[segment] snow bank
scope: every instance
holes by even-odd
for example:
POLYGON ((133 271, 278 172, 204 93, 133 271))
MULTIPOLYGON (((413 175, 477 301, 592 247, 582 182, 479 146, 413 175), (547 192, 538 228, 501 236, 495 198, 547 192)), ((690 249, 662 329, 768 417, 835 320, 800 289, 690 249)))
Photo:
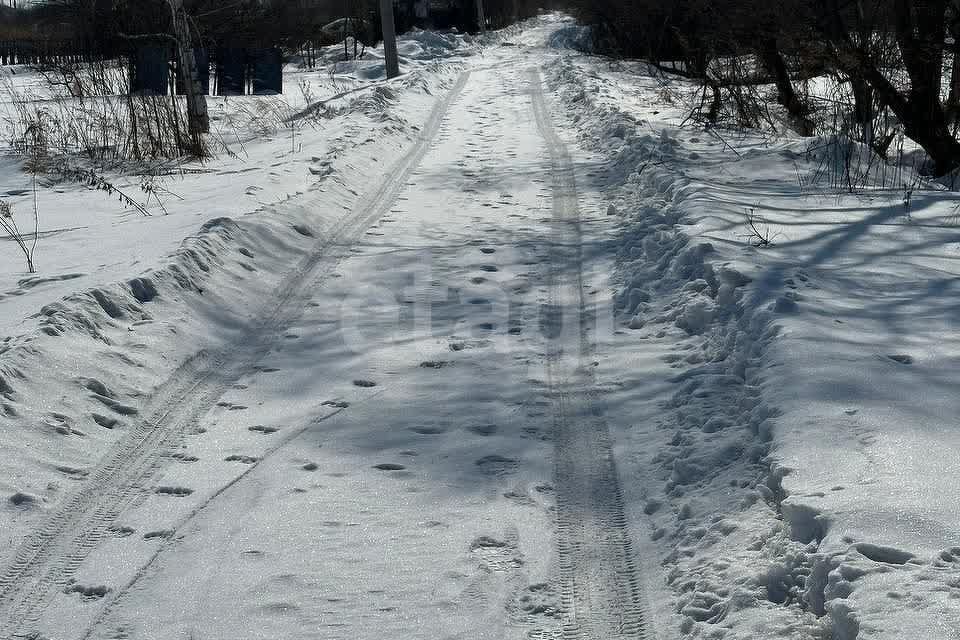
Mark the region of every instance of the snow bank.
POLYGON ((792 540, 787 526, 777 518, 782 496, 770 456, 771 425, 778 413, 762 396, 766 351, 778 335, 780 313, 773 302, 755 309, 744 301, 753 279, 742 267, 720 256, 713 243, 684 233, 690 202, 701 194, 675 166, 682 156, 673 128, 651 129, 646 122, 596 100, 600 83, 568 60, 551 68, 551 81, 579 127, 581 144, 605 154, 611 212, 621 217, 618 307, 625 325, 645 339, 675 339, 678 348, 667 358, 677 370, 674 395, 668 402, 662 424, 670 433, 652 459, 663 484, 650 492, 645 510, 652 527, 651 536, 663 548, 668 584, 675 589, 674 606, 683 635, 697 638, 715 628, 731 629, 729 637, 756 638, 760 634, 786 629, 805 634, 824 633, 825 626, 805 612, 801 596, 806 575, 811 571, 813 549, 792 540))
MULTIPOLYGON (((308 149, 292 150, 290 138, 265 136, 243 146, 253 166, 233 155, 183 173, 184 203, 168 202, 171 215, 118 220, 100 193, 88 193, 80 186, 44 191, 40 209, 60 225, 66 216, 95 227, 99 247, 90 249, 67 230, 41 239, 41 275, 19 278, 17 293, 4 300, 6 329, 14 334, 0 342, 0 447, 6 454, 0 461, 0 542, 8 550, 78 483, 83 481, 101 458, 142 420, 139 409, 147 397, 199 352, 215 350, 235 339, 251 324, 271 315, 270 305, 292 273, 313 254, 367 190, 370 167, 389 167, 416 139, 429 110, 459 74, 459 64, 438 64, 420 67, 392 86, 378 86, 323 122, 323 127, 304 128, 300 134, 308 149), (115 242, 134 257, 130 263, 108 253, 115 242), (77 211, 67 205, 70 197, 85 203, 87 198, 96 205, 77 211), (31 307, 40 311, 21 323, 18 310, 31 307)), ((275 99, 256 97, 247 102, 268 103, 275 99)))
POLYGON ((455 54, 462 55, 470 50, 469 45, 472 41, 471 37, 450 32, 444 33, 415 29, 410 32, 404 34, 398 38, 397 46, 399 55, 409 59, 418 60, 434 60, 448 57, 455 54))
MULTIPOLYGON (((491 33, 483 38, 476 38, 468 34, 461 34, 454 32, 440 32, 417 29, 412 30, 397 37, 397 45, 401 74, 406 74, 427 64, 431 64, 454 58, 462 58, 479 54, 483 47, 495 44, 505 38, 512 30, 508 29, 491 33)), ((365 82, 386 80, 386 72, 382 44, 376 47, 366 47, 358 60, 344 60, 344 42, 326 47, 320 56, 330 68, 332 74, 350 76, 365 82)), ((346 50, 353 51, 353 39, 347 41, 346 50)))
POLYGON ((605 156, 609 214, 621 218, 618 303, 623 327, 648 345, 673 344, 664 360, 677 371, 659 435, 646 442, 652 461, 638 464, 651 477, 644 518, 664 565, 678 627, 684 637, 951 638, 960 633, 957 503, 952 497, 959 476, 955 419, 960 407, 950 373, 958 351, 954 306, 944 301, 958 270, 952 251, 960 237, 949 221, 955 206, 938 185, 924 185, 914 170, 863 161, 863 149, 851 149, 853 166, 867 168, 856 182, 870 190, 844 197, 825 175, 842 173, 848 161, 827 141, 772 140, 741 132, 682 128, 682 80, 622 72, 625 66, 571 54, 551 67, 551 80, 572 123, 580 127, 580 144, 605 156), (775 243, 761 251, 752 245, 745 218, 752 209, 775 243), (906 198, 903 189, 877 191, 894 176, 918 187, 906 198))

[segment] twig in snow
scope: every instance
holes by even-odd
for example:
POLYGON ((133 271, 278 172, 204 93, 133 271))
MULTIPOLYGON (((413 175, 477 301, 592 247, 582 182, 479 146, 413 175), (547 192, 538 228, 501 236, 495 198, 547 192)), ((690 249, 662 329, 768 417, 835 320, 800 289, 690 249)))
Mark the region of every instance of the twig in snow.
POLYGON ((903 190, 904 197, 903 198, 904 214, 909 222, 912 218, 911 213, 913 196, 919 182, 919 178, 918 176, 914 183, 907 185, 909 184, 904 183, 903 190))
POLYGON ((806 186, 798 164, 795 159, 793 163, 795 170, 795 172, 801 194, 803 194, 806 186))
POLYGON ((734 152, 734 153, 738 158, 742 157, 740 153, 725 140, 724 138, 714 131, 712 127, 705 127, 706 131, 718 139, 725 147, 734 152))
POLYGON ((659 161, 649 161, 643 164, 640 168, 638 172, 638 176, 641 175, 648 166, 657 166, 665 164, 666 162, 664 159, 659 161))
POLYGON ((140 189, 147 196, 142 208, 146 209, 149 205, 152 196, 156 201, 165 215, 169 214, 162 201, 158 192, 172 193, 156 184, 156 175, 141 176, 140 189))
MULTIPOLYGON (((27 239, 19 228, 13 214, 12 206, 7 202, 0 200, 0 226, 18 245, 25 257, 29 273, 37 273, 33 261, 33 255, 36 247, 38 234, 37 222, 35 222, 35 232, 32 246, 27 246, 27 239)), ((34 210, 36 215, 37 210, 36 205, 34 210)), ((39 219, 35 215, 35 220, 39 219)))
POLYGON ((773 234, 767 224, 756 212, 756 207, 751 207, 745 211, 745 217, 750 233, 741 237, 749 241, 753 247, 760 248, 773 246, 774 241, 779 234, 773 234))
POLYGON ((56 172, 65 179, 75 183, 84 184, 91 188, 106 192, 109 196, 116 195, 120 202, 134 209, 144 217, 150 217, 150 213, 147 209, 123 191, 92 170, 69 167, 65 165, 55 168, 56 172))

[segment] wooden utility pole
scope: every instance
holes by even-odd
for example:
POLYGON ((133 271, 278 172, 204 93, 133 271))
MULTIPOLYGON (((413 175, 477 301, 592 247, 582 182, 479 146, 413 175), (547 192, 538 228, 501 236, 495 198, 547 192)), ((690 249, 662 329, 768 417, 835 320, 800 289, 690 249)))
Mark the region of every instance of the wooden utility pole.
POLYGON ((393 0, 380 0, 380 8, 382 24, 384 52, 387 78, 394 78, 400 75, 399 67, 393 6, 393 0))
POLYGON ((206 98, 203 93, 202 85, 195 58, 186 12, 182 5, 182 0, 168 0, 172 14, 173 26, 177 42, 181 78, 187 101, 189 131, 197 154, 202 150, 201 135, 209 132, 209 118, 207 110, 206 98))
POLYGON ((485 13, 483 4, 483 0, 476 0, 476 6, 478 18, 480 33, 486 33, 486 24, 485 13))

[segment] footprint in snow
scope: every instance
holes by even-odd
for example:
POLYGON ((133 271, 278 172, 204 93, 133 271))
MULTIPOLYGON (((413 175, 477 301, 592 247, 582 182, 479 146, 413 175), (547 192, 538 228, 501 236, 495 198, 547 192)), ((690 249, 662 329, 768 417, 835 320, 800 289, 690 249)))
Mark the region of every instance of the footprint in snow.
POLYGON ((518 464, 517 460, 494 454, 486 456, 477 460, 474 464, 484 473, 490 475, 501 475, 509 473, 513 471, 517 468, 518 464))
POLYGON ((95 423, 104 428, 109 429, 113 429, 118 423, 118 419, 106 416, 96 413, 92 413, 91 416, 95 423))
POLYGON ((238 462, 244 464, 252 464, 256 463, 259 459, 255 457, 243 455, 231 455, 224 459, 228 462, 238 462))
POLYGON ((175 497, 185 497, 192 494, 194 490, 185 487, 167 486, 160 486, 154 491, 159 495, 163 495, 175 497))
POLYGON ((99 395, 100 394, 93 393, 90 398, 97 400, 116 413, 122 415, 136 415, 139 411, 135 408, 121 403, 111 398, 99 395))
POLYGON ((31 507, 36 504, 39 500, 38 496, 23 492, 16 492, 9 497, 8 499, 11 504, 17 507, 31 507))
POLYGON ((143 540, 160 539, 168 539, 174 535, 174 530, 159 530, 149 532, 143 535, 143 540))
POLYGON ((94 393, 107 398, 115 398, 116 396, 105 384, 96 379, 89 378, 84 380, 84 387, 88 390, 94 393))
POLYGON ((55 470, 74 480, 81 480, 90 474, 87 471, 69 466, 55 466, 55 470))
POLYGON ((494 435, 498 430, 498 425, 492 424, 486 424, 482 425, 476 425, 467 427, 467 430, 477 435, 485 437, 494 435))
POLYGON ((98 600, 104 598, 111 590, 105 586, 87 586, 76 584, 72 584, 64 589, 64 594, 68 594, 78 593, 83 601, 98 600))
POLYGON ((484 549, 502 549, 508 546, 506 542, 487 536, 479 536, 471 543, 470 547, 471 551, 476 551, 484 549))
POLYGON ((46 415, 42 418, 42 422, 47 425, 54 428, 56 432, 62 435, 84 435, 83 432, 75 428, 73 420, 64 414, 54 412, 46 415))
POLYGON ((519 485, 518 486, 510 490, 504 492, 502 495, 506 498, 518 504, 531 505, 536 503, 523 486, 519 485))
POLYGON ((520 609, 530 615, 536 615, 554 618, 560 618, 562 607, 559 597, 548 583, 538 583, 528 587, 518 599, 520 609))
POLYGON ((279 368, 266 366, 258 366, 254 368, 255 371, 263 373, 273 373, 281 371, 279 368))
POLYGON ((278 428, 269 426, 261 425, 256 425, 248 427, 248 431, 257 432, 264 434, 270 434, 278 432, 278 428))
POLYGON ((422 435, 440 435, 446 433, 447 429, 443 427, 425 426, 420 426, 416 427, 411 427, 409 430, 417 434, 422 435))

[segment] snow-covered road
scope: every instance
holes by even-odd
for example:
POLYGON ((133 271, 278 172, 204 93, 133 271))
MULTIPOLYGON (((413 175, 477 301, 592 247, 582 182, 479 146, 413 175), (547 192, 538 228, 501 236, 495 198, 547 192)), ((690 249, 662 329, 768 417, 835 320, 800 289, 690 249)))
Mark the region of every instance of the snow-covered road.
POLYGON ((604 639, 646 637, 644 605, 608 430, 596 382, 593 333, 609 329, 610 291, 604 282, 586 282, 579 214, 581 172, 554 128, 538 70, 518 55, 466 72, 437 105, 414 145, 356 207, 264 301, 255 321, 218 349, 195 356, 147 401, 142 423, 119 442, 78 493, 61 504, 26 541, 2 579, 4 637, 95 638, 454 638, 554 637, 604 639))
MULTIPOLYGON (((46 238, 45 273, 21 279, 7 258, 0 370, 0 637, 53 640, 456 639, 605 640, 671 638, 742 640, 949 640, 960 630, 960 551, 956 494, 956 305, 940 294, 957 282, 956 205, 933 184, 916 193, 907 212, 894 191, 837 194, 816 182, 825 160, 806 140, 703 127, 686 121, 699 87, 636 62, 593 57, 566 48, 584 32, 563 15, 544 15, 486 38, 416 31, 403 37, 405 74, 394 81, 379 79, 377 53, 353 65, 364 91, 335 111, 309 99, 297 138, 268 133, 248 141, 249 156, 220 158, 186 172, 176 183, 200 196, 170 206, 170 214, 117 223, 102 209, 81 212, 108 254, 122 244, 127 256, 110 263, 69 235, 46 238), (761 248, 751 242, 744 212, 754 212, 775 243, 761 248)), ((40 201, 59 227, 95 196, 83 186, 44 191, 40 201)))

